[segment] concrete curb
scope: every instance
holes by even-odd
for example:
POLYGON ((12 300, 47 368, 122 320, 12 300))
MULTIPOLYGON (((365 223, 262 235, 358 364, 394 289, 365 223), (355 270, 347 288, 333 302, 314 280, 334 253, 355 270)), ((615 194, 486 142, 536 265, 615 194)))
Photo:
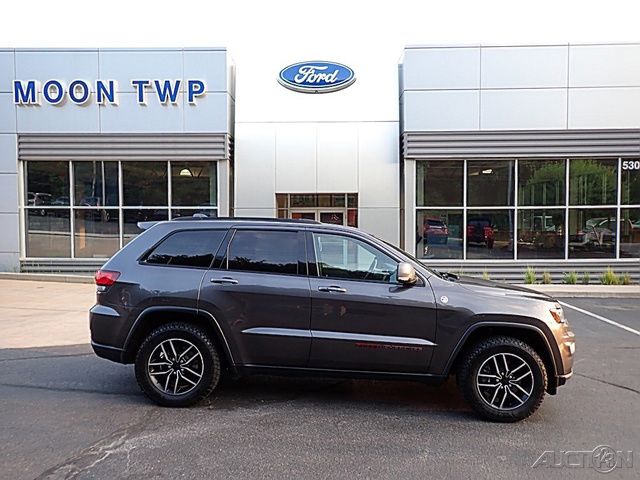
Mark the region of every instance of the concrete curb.
POLYGON ((617 286, 609 285, 575 285, 553 284, 534 284, 532 285, 520 285, 528 288, 557 297, 561 297, 570 298, 568 297, 583 298, 587 297, 596 298, 640 298, 640 285, 621 285, 617 286))
POLYGON ((61 274, 26 273, 0 272, 0 280, 12 280, 35 281, 67 283, 81 283, 90 284, 94 283, 93 276, 61 274))

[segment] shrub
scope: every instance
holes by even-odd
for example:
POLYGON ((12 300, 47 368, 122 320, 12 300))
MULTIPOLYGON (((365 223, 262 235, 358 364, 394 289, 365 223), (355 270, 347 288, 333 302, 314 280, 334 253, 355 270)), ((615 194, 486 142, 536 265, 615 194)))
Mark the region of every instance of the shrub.
POLYGON ((563 283, 572 285, 577 283, 578 277, 577 279, 577 274, 574 272, 569 272, 564 274, 564 276, 563 283))
POLYGON ((535 270, 531 267, 527 267, 524 274, 524 280, 525 284, 532 284, 536 283, 536 275, 535 270))
POLYGON ((632 281, 629 273, 624 273, 622 276, 621 281, 622 285, 630 285, 633 283, 632 281))
POLYGON ((619 276, 615 274, 611 267, 608 267, 606 271, 601 275, 600 279, 602 284, 605 285, 618 285, 620 284, 620 280, 619 276))
POLYGON ((490 276, 487 270, 484 270, 482 274, 482 278, 485 280, 490 280, 490 276))
POLYGON ((547 271, 544 271, 543 274, 542 280, 543 284, 551 284, 552 282, 552 278, 551 274, 547 271))
POLYGON ((582 284, 586 284, 585 285, 590 283, 590 275, 588 272, 584 272, 582 276, 582 284))

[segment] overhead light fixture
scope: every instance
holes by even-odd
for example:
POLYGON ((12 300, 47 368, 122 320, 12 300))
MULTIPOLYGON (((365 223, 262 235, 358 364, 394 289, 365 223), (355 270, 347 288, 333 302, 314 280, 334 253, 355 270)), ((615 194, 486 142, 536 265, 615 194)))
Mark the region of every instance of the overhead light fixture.
POLYGON ((493 174, 493 171, 490 167, 489 169, 482 170, 482 174, 484 174, 488 175, 493 174))
POLYGON ((193 175, 190 169, 188 168, 183 168, 182 170, 181 168, 179 175, 182 176, 188 177, 192 177, 193 175))

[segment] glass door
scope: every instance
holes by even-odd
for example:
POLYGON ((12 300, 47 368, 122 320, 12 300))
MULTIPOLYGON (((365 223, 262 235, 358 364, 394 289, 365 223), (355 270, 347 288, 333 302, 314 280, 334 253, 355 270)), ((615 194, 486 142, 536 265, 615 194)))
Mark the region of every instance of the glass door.
POLYGON ((298 219, 313 220, 325 223, 340 225, 346 225, 345 220, 345 214, 344 210, 338 209, 305 209, 303 210, 292 210, 290 214, 290 219, 298 219))

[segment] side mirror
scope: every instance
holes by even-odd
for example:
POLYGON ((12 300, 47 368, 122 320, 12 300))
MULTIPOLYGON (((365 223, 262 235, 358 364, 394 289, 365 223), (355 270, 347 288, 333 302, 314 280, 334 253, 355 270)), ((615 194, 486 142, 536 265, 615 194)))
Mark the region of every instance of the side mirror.
POLYGON ((397 278, 399 282, 403 284, 410 285, 416 283, 417 279, 416 271, 413 265, 409 263, 405 262, 399 262, 397 270, 397 278))

